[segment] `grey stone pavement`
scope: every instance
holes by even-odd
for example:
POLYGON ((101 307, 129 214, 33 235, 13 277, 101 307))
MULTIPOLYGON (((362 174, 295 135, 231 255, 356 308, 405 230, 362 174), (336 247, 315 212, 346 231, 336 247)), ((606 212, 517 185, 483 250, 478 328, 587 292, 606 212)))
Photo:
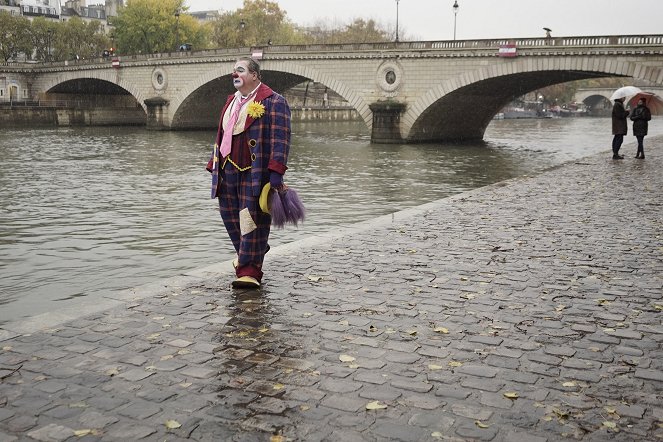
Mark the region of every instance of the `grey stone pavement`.
POLYGON ((635 160, 633 143, 623 147, 626 159, 614 162, 609 152, 572 162, 534 176, 515 179, 400 212, 345 230, 275 248, 266 261, 265 285, 261 291, 230 291, 231 266, 224 263, 130 291, 91 306, 56 312, 0 328, 0 441, 382 441, 458 441, 655 440, 663 438, 663 243, 663 139, 646 139, 647 160, 635 160))

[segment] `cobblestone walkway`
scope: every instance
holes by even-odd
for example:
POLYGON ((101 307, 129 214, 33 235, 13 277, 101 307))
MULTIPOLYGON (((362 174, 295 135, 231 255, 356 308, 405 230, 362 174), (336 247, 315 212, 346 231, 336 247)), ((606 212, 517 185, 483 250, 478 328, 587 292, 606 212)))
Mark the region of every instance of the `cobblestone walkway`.
POLYGON ((444 440, 547 441, 566 440, 609 441, 654 440, 663 438, 663 298, 663 140, 647 140, 647 160, 634 160, 634 145, 625 146, 626 160, 612 161, 610 152, 576 161, 530 178, 524 177, 418 207, 349 230, 275 249, 266 263, 266 284, 261 292, 229 290, 230 265, 226 263, 166 282, 161 288, 136 291, 115 306, 57 324, 33 322, 10 324, 0 330, 0 441, 183 441, 431 441, 444 440))

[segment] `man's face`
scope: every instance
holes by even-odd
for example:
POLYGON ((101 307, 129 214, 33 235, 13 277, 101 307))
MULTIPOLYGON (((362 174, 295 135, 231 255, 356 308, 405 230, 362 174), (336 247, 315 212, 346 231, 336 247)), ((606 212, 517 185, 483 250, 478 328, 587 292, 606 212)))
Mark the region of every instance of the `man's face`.
POLYGON ((238 61, 234 66, 232 75, 233 79, 233 84, 236 89, 243 93, 245 92, 249 92, 257 86, 258 82, 257 74, 254 72, 250 72, 248 66, 248 61, 238 61))

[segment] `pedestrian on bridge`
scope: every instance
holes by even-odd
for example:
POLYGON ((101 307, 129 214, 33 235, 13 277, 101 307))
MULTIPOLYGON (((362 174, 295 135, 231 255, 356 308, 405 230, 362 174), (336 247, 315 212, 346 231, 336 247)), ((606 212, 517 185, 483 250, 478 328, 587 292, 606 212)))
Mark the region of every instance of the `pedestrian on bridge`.
POLYGON ((637 106, 634 110, 630 118, 633 122, 633 132, 638 142, 636 157, 634 158, 645 159, 643 141, 648 132, 648 123, 651 119, 651 113, 649 109, 646 105, 646 99, 641 97, 638 101, 637 106))
POLYGON ((612 111, 612 129, 613 139, 612 143, 613 159, 623 159, 624 157, 618 153, 623 142, 624 137, 627 133, 628 128, 627 123, 627 119, 629 112, 624 107, 624 97, 614 99, 614 105, 612 111))
POLYGON ((237 257, 233 262, 237 278, 232 283, 232 288, 259 288, 263 275, 262 269, 264 257, 269 249, 268 240, 271 223, 271 215, 260 210, 259 197, 264 186, 269 183, 272 189, 283 189, 283 175, 286 170, 291 136, 290 109, 286 99, 261 82, 260 64, 250 57, 243 57, 236 61, 231 76, 236 92, 228 97, 222 111, 212 157, 206 167, 212 174, 211 198, 218 198, 220 213, 227 232, 237 253, 237 257))

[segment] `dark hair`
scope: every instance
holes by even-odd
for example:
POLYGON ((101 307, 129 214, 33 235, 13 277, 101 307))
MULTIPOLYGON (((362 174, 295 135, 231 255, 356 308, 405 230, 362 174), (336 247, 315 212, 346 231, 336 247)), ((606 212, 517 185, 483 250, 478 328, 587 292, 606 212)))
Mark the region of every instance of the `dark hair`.
POLYGON ((248 66, 249 72, 253 72, 257 74, 257 78, 261 81, 261 72, 259 63, 254 59, 250 57, 246 56, 247 57, 241 57, 236 60, 239 61, 246 61, 248 66))

